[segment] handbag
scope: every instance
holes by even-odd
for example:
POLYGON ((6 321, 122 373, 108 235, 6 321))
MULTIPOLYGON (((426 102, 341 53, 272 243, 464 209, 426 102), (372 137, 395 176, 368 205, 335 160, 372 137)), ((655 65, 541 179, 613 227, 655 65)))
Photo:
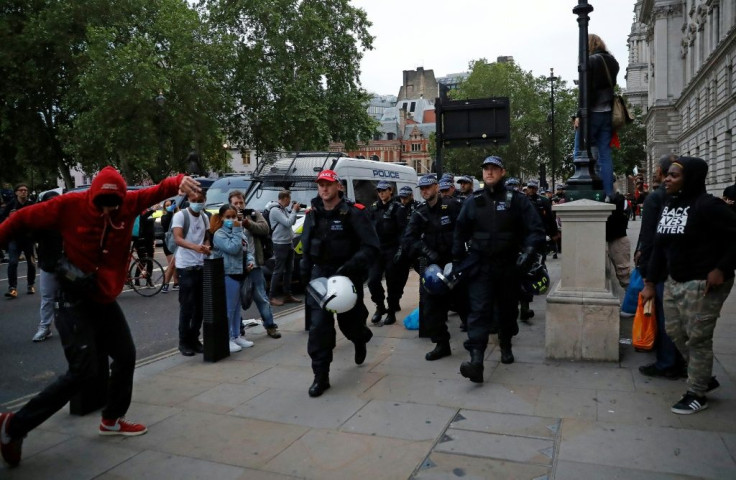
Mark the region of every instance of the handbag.
POLYGON ((254 284, 249 274, 246 274, 245 278, 242 283, 240 291, 241 301, 241 306, 243 310, 248 310, 252 304, 254 296, 254 284))
POLYGON ((621 308, 622 313, 633 315, 637 312, 638 298, 640 293, 644 286, 644 282, 642 277, 638 268, 634 268, 631 273, 629 286, 627 288, 621 308))
MULTIPOLYGON (((634 118, 630 112, 623 97, 618 94, 614 94, 612 108, 612 126, 613 130, 618 130, 630 123, 633 122, 634 118)), ((601 58, 610 84, 612 89, 614 85, 607 65, 605 59, 601 58)))
POLYGON ((637 351, 650 351, 654 347, 657 331, 657 325, 654 304, 652 299, 644 303, 640 294, 638 304, 632 327, 632 344, 637 351))

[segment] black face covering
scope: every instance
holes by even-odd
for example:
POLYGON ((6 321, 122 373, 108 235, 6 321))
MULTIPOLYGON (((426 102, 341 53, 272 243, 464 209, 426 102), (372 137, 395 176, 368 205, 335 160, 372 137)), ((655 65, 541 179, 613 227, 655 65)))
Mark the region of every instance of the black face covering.
POLYGON ((95 205, 99 208, 106 207, 114 207, 122 205, 122 199, 118 195, 114 194, 103 194, 95 197, 93 201, 95 205))
POLYGON ((698 196, 706 191, 705 182, 708 170, 708 164, 702 159, 694 157, 680 157, 672 163, 682 165, 683 184, 682 189, 676 195, 680 198, 690 198, 698 196))

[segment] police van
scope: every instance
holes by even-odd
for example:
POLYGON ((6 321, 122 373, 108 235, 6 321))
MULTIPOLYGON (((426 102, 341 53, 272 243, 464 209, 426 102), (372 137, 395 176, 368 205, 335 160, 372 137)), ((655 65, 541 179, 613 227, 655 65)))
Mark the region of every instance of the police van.
MULTIPOLYGON (((295 234, 294 247, 298 258, 301 254, 301 237, 305 209, 311 205, 311 200, 317 196, 317 185, 315 181, 320 171, 327 169, 335 171, 340 179, 345 197, 368 207, 379 198, 375 189, 378 182, 384 180, 390 183, 395 196, 401 187, 406 186, 416 189, 417 174, 415 169, 406 165, 362 159, 352 158, 341 152, 300 152, 291 154, 281 153, 270 154, 259 160, 258 166, 253 175, 254 182, 246 197, 246 208, 262 211, 272 202, 278 201, 278 192, 285 189, 290 191, 292 201, 300 203, 302 207, 293 230, 295 234)), ((267 261, 263 272, 269 277, 271 262, 267 261)), ((299 275, 293 275, 296 280, 299 275)))

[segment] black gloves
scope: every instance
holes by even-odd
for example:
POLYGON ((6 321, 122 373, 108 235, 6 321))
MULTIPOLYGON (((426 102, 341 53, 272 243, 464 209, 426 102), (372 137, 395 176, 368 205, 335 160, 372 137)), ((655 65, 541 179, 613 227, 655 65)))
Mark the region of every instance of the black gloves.
POLYGON ((525 247, 519 255, 516 264, 521 272, 526 273, 529 271, 535 260, 534 249, 533 247, 525 247))
POLYGON ((427 258, 429 264, 436 264, 439 260, 439 255, 437 252, 425 245, 422 245, 421 254, 427 258))
POLYGON ((392 260, 394 264, 398 264, 401 260, 403 255, 403 252, 401 246, 397 251, 392 260))

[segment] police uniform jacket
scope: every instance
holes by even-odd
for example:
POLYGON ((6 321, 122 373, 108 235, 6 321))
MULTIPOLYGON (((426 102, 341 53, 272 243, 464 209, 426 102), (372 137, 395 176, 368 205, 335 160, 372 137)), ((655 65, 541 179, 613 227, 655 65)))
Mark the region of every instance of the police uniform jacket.
POLYGON ((319 266, 324 275, 333 274, 338 268, 343 267, 342 273, 350 278, 357 285, 363 283, 369 268, 379 252, 379 241, 374 228, 363 206, 358 206, 354 203, 343 198, 334 209, 327 211, 320 196, 311 201, 311 208, 306 212, 302 235, 303 257, 299 266, 303 278, 309 278, 313 266, 319 266))
POLYGON ((537 211, 541 219, 546 235, 553 237, 557 235, 558 229, 554 213, 552 212, 551 203, 548 198, 536 194, 529 196, 529 199, 537 211))
POLYGON ((457 261, 463 260, 469 252, 483 261, 489 261, 494 264, 514 264, 517 259, 519 252, 530 247, 540 251, 545 242, 545 234, 541 219, 525 194, 507 190, 501 181, 496 188, 486 188, 475 191, 464 203, 457 221, 453 246, 453 258, 457 261))
POLYGON ((453 198, 440 197, 433 207, 426 202, 421 204, 412 215, 402 240, 402 249, 409 253, 410 258, 415 258, 426 254, 428 250, 436 254, 438 258, 436 263, 444 265, 452 260, 452 251, 454 231, 456 223, 462 204, 453 198))
POLYGON ((397 249, 400 245, 401 237, 407 224, 407 217, 403 205, 396 199, 392 198, 385 204, 379 199, 371 205, 369 209, 372 222, 374 226, 380 242, 380 248, 384 251, 397 249))

